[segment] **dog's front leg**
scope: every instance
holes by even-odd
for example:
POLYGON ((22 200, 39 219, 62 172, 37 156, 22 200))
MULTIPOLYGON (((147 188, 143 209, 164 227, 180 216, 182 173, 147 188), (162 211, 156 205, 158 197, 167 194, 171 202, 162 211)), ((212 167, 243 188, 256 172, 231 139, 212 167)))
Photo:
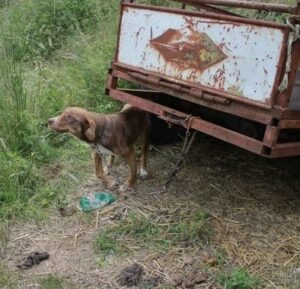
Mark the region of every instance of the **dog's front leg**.
POLYGON ((134 148, 130 148, 129 152, 125 155, 124 156, 128 164, 130 172, 130 174, 126 182, 120 188, 121 191, 125 191, 128 188, 132 188, 136 181, 136 172, 137 168, 136 163, 136 156, 134 148))
POLYGON ((112 168, 115 156, 112 154, 110 155, 109 155, 107 163, 105 167, 104 166, 104 170, 105 174, 110 174, 112 172, 112 168))
POLYGON ((103 168, 102 159, 101 155, 100 155, 96 152, 94 152, 94 162, 96 174, 97 177, 101 179, 104 183, 106 187, 111 189, 115 187, 116 185, 116 181, 105 173, 103 168))

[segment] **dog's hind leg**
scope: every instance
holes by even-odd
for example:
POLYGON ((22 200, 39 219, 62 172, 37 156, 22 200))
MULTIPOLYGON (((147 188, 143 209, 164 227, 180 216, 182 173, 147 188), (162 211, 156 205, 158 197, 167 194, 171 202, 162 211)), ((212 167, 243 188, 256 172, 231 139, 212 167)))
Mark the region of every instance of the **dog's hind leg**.
POLYGON ((135 151, 133 147, 131 147, 128 153, 125 155, 124 156, 128 163, 130 174, 126 182, 120 188, 121 191, 126 191, 127 188, 132 188, 136 181, 136 168, 137 170, 136 161, 136 156, 135 151))
POLYGON ((140 176, 142 179, 146 179, 148 177, 147 166, 147 161, 149 146, 148 132, 146 130, 141 136, 139 140, 140 144, 141 152, 140 162, 141 162, 140 172, 140 176))
POLYGON ((96 152, 94 152, 94 162, 96 174, 96 176, 102 180, 107 188, 111 189, 115 187, 116 185, 116 181, 105 173, 103 168, 102 159, 101 155, 100 155, 96 152))

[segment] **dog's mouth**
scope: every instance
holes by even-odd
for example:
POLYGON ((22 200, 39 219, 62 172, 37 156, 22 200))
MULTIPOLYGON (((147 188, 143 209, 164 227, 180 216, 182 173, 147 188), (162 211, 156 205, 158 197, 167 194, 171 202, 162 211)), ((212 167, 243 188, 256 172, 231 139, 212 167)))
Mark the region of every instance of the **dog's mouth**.
POLYGON ((59 133, 67 133, 75 136, 79 138, 81 138, 81 134, 74 128, 71 127, 67 125, 61 125, 58 120, 58 119, 53 118, 55 119, 49 119, 48 122, 48 127, 53 130, 59 133))
POLYGON ((50 124, 52 125, 49 124, 49 126, 51 129, 57 132, 62 133, 71 133, 74 131, 70 130, 70 128, 66 127, 60 127, 54 124, 50 124))
POLYGON ((71 131, 69 129, 65 128, 63 128, 57 127, 53 125, 49 125, 50 128, 55 131, 61 133, 68 133, 71 131))

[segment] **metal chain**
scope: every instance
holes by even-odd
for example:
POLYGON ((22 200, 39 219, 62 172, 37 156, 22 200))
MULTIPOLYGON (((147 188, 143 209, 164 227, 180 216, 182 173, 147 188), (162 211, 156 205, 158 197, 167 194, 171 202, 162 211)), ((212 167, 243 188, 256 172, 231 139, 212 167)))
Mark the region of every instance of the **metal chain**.
POLYGON ((174 169, 173 170, 170 174, 168 178, 163 187, 164 190, 167 190, 166 189, 172 181, 178 172, 182 169, 182 165, 184 161, 184 159, 191 147, 196 135, 197 131, 195 129, 193 132, 191 138, 190 135, 190 128, 192 120, 192 118, 193 117, 189 116, 184 120, 184 122, 188 121, 185 137, 183 145, 181 150, 181 154, 180 157, 177 162, 174 169))
POLYGON ((191 115, 188 115, 184 121, 183 120, 183 125, 186 121, 187 123, 187 128, 186 130, 184 142, 181 150, 181 154, 183 154, 186 149, 186 148, 188 144, 188 142, 187 144, 190 134, 190 127, 192 119, 191 115))
POLYGON ((191 138, 185 151, 185 156, 187 154, 190 149, 193 142, 195 138, 197 132, 198 131, 194 130, 191 138))

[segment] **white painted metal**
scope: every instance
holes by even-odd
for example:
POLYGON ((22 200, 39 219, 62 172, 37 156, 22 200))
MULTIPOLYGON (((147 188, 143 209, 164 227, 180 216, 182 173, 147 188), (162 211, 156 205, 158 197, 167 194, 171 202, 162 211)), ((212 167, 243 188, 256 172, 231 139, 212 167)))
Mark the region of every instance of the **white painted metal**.
POLYGON ((122 17, 117 62, 158 73, 177 79, 224 91, 230 94, 261 102, 267 102, 271 97, 284 37, 283 30, 247 24, 234 23, 229 21, 211 19, 202 17, 181 15, 169 12, 157 11, 133 7, 125 7, 122 17), (170 29, 178 31, 184 36, 179 41, 188 41, 190 33, 195 33, 203 36, 205 34, 225 56, 210 66, 200 69, 194 66, 178 65, 178 62, 170 61, 153 45, 153 41, 170 29))

